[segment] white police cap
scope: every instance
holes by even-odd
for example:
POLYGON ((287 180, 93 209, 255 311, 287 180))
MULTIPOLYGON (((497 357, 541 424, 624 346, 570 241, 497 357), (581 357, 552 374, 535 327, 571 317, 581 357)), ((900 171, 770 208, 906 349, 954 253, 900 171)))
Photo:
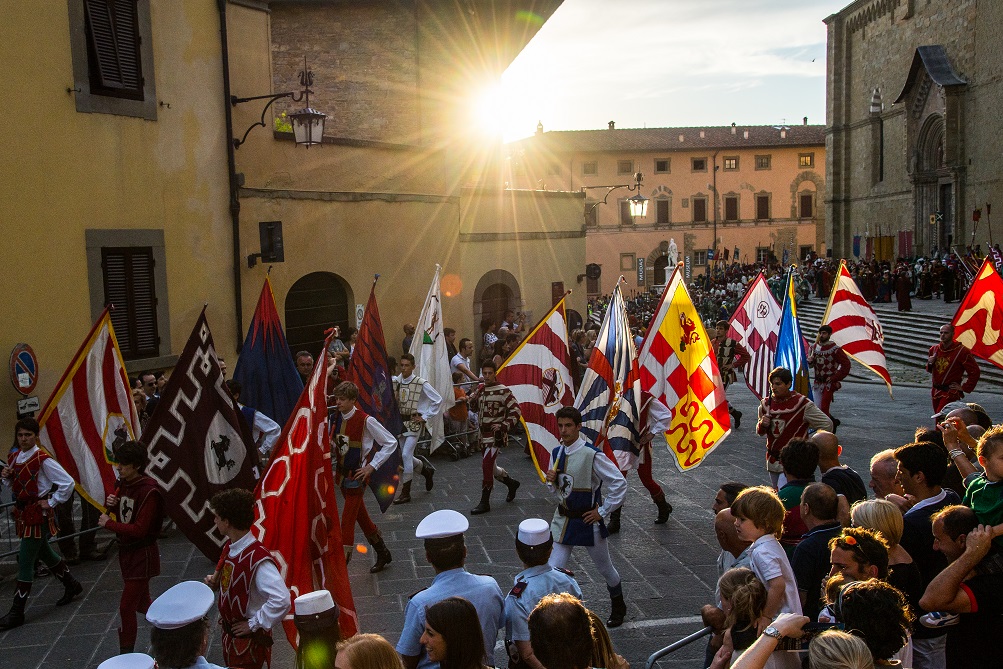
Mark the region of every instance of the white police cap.
POLYGON ((529 546, 537 546, 546 543, 551 537, 551 532, 550 523, 542 519, 536 518, 531 518, 523 521, 519 524, 517 537, 518 541, 529 546))
POLYGON ((214 604, 215 597, 211 588, 202 582, 196 581, 185 581, 170 588, 157 598, 150 606, 146 616, 148 622, 159 629, 177 629, 196 621, 205 616, 214 604))
POLYGON ((311 616, 326 612, 336 608, 332 596, 328 590, 319 590, 296 597, 294 601, 294 608, 296 616, 311 616))
POLYGON ((113 657, 106 660, 99 665, 97 669, 154 669, 156 665, 154 659, 148 655, 141 653, 125 653, 113 657))
POLYGON ((445 509, 433 512, 425 517, 418 525, 416 531, 416 539, 429 539, 444 538, 461 535, 469 528, 469 522, 462 514, 454 510, 445 509))

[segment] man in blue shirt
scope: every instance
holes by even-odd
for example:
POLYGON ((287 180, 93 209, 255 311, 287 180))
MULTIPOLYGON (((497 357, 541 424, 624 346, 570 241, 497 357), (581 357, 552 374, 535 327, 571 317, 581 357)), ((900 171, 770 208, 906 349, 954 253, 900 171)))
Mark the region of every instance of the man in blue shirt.
POLYGON ((469 527, 468 520, 459 512, 452 510, 440 510, 427 515, 416 528, 416 538, 423 539, 428 562, 434 567, 436 575, 429 587, 414 594, 406 605, 404 626, 396 648, 402 659, 405 669, 437 667, 437 663, 430 661, 420 641, 424 628, 427 607, 453 596, 463 597, 472 603, 477 611, 483 633, 486 656, 485 665, 494 666, 493 651, 499 628, 504 624, 504 599, 498 584, 492 577, 472 574, 463 568, 467 553, 463 534, 469 527))
POLYGON ((506 648, 509 655, 509 669, 543 669, 543 666, 535 656, 531 645, 528 624, 529 615, 544 596, 555 593, 569 593, 581 600, 582 593, 571 572, 550 566, 548 562, 553 548, 553 540, 548 522, 538 518, 531 518, 520 523, 516 541, 516 551, 521 561, 526 568, 515 577, 514 586, 505 599, 506 648))

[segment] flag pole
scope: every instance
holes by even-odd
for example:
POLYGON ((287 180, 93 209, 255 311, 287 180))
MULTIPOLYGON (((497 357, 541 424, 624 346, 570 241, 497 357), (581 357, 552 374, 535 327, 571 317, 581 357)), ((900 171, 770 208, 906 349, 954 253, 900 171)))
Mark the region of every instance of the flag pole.
MULTIPOLYGON (((572 293, 572 289, 568 289, 562 297, 536 324, 522 340, 519 344, 501 364, 496 371, 496 373, 501 371, 508 363, 525 345, 533 336, 549 319, 565 301, 568 295, 572 293)), ((567 330, 567 320, 565 317, 565 339, 569 339, 569 334, 567 330)))

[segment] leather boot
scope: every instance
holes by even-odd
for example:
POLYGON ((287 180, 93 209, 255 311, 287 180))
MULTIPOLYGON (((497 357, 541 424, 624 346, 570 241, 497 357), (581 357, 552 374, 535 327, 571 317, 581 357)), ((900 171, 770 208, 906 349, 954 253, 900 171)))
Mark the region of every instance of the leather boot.
POLYGON ((412 481, 407 481, 402 484, 400 495, 394 500, 393 504, 402 504, 411 502, 410 490, 412 481))
POLYGON ((611 613, 605 625, 609 628, 613 628, 618 627, 623 624, 626 616, 627 610, 626 604, 623 596, 622 583, 609 589, 611 600, 611 613))
POLYGON ((60 581, 64 587, 64 591, 63 595, 56 603, 57 606, 64 606, 72 602, 74 598, 83 592, 83 587, 70 573, 65 561, 61 561, 50 570, 60 581))
POLYGON ((374 549, 376 553, 377 559, 374 565, 370 568, 370 573, 377 573, 385 569, 387 565, 392 562, 392 556, 385 543, 381 535, 378 533, 372 536, 367 536, 367 538, 374 549))
POLYGON ((483 488, 482 491, 480 503, 475 508, 470 511, 471 515, 479 515, 490 511, 490 507, 489 500, 491 492, 491 488, 483 488))
POLYGON ((434 485, 433 481, 433 477, 436 471, 436 469, 426 457, 419 455, 415 456, 422 464, 422 470, 421 474, 425 479, 425 487, 426 491, 431 491, 434 485))
POLYGON ((25 619, 24 612, 27 600, 32 586, 31 582, 18 581, 11 608, 7 614, 0 619, 0 631, 14 628, 23 624, 25 619))
POLYGON ((610 520, 607 525, 607 529, 610 534, 615 534, 619 533, 621 526, 621 515, 622 507, 611 512, 610 516, 610 520))
POLYGON ((500 481, 508 488, 508 492, 506 496, 506 502, 511 502, 515 499, 517 490, 521 484, 510 476, 506 474, 506 476, 500 481))
POLYGON ((734 418, 735 422, 735 429, 739 429, 741 425, 741 420, 743 413, 736 409, 733 408, 729 410, 731 414, 734 418))
POLYGON ((664 492, 653 499, 658 509, 658 514, 654 524, 665 524, 673 510, 673 508, 671 504, 667 502, 664 492))
POLYGON ((346 545, 342 547, 344 548, 345 560, 346 566, 349 564, 351 559, 354 552, 354 545, 346 545))

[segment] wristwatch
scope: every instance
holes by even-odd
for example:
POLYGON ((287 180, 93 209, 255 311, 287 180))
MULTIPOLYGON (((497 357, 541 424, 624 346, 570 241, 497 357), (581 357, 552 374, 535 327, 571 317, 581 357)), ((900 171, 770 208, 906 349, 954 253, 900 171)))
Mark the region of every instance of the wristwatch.
POLYGON ((763 635, 771 637, 778 640, 784 636, 779 629, 772 625, 770 625, 763 631, 763 635))

